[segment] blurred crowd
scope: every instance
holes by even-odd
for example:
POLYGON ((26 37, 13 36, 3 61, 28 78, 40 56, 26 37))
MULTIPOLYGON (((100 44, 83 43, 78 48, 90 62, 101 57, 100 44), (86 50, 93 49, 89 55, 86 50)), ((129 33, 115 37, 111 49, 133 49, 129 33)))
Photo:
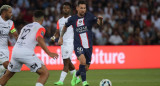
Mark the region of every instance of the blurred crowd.
MULTIPOLYGON (((102 28, 100 28, 95 24, 92 29, 93 33, 93 44, 96 45, 159 45, 160 43, 160 0, 86 0, 87 4, 87 10, 91 12, 96 16, 100 15, 103 16, 104 23, 102 28)), ((61 9, 61 5, 65 2, 70 2, 72 5, 72 15, 77 13, 76 12, 76 4, 78 0, 0 0, 0 6, 4 5, 2 4, 7 4, 12 6, 13 8, 13 16, 12 20, 14 21, 17 31, 20 32, 21 28, 26 24, 32 22, 32 14, 35 10, 40 9, 38 10, 43 10, 45 14, 45 19, 43 23, 43 25, 46 29, 45 40, 48 45, 57 45, 57 43, 50 40, 50 37, 55 33, 57 20, 62 17, 61 9)), ((14 45, 15 41, 14 37, 10 37, 10 45, 14 45)))

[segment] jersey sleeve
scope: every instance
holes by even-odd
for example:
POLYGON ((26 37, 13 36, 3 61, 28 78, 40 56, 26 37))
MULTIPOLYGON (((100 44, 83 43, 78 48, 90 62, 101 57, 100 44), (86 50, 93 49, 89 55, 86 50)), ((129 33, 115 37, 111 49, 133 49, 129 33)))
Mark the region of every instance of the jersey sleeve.
POLYGON ((10 32, 12 33, 16 32, 16 30, 14 26, 14 22, 11 27, 10 32))
POLYGON ((72 25, 72 17, 71 17, 69 18, 68 18, 67 22, 65 24, 66 27, 70 27, 68 26, 72 25))
POLYGON ((60 29, 59 24, 59 19, 57 22, 57 29, 60 29))
POLYGON ((93 24, 97 23, 97 20, 98 18, 90 12, 87 12, 87 16, 90 17, 90 22, 93 24))
POLYGON ((38 36, 39 38, 39 36, 43 38, 45 34, 46 31, 45 28, 39 28, 39 29, 36 34, 36 40, 38 36))
POLYGON ((97 20, 98 18, 92 14, 92 20, 93 24, 97 23, 97 20))

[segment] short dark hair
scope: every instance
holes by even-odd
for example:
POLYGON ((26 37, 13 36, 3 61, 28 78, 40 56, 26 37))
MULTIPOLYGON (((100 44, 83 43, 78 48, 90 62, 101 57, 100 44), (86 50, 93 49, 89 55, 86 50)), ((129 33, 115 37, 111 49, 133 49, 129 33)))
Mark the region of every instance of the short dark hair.
POLYGON ((69 6, 71 9, 71 4, 68 2, 64 2, 62 6, 63 7, 65 5, 69 6))
POLYGON ((36 10, 33 15, 35 18, 39 18, 44 17, 44 15, 43 11, 39 10, 36 10))
POLYGON ((87 5, 85 1, 81 0, 79 1, 78 2, 78 7, 80 4, 84 4, 87 5))

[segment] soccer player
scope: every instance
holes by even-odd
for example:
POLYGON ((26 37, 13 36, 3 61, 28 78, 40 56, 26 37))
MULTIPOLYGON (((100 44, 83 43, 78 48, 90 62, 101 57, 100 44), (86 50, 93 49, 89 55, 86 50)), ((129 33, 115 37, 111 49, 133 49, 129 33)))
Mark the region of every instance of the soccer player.
POLYGON ((79 70, 75 73, 77 74, 73 74, 73 77, 71 83, 72 86, 75 86, 76 80, 77 79, 76 77, 80 75, 81 75, 82 81, 83 86, 89 86, 88 82, 86 80, 86 72, 88 69, 91 61, 92 49, 92 33, 91 28, 92 30, 92 25, 96 23, 101 26, 102 24, 102 19, 103 19, 100 15, 98 18, 93 15, 92 13, 88 12, 86 12, 86 3, 83 1, 79 1, 77 7, 76 6, 77 14, 78 15, 75 15, 69 18, 67 22, 63 28, 62 33, 61 31, 61 35, 59 39, 58 44, 63 44, 63 36, 67 29, 67 26, 68 28, 71 24, 73 26, 74 34, 74 49, 75 53, 78 58, 80 63, 79 68, 79 70))
POLYGON ((0 18, 0 77, 3 75, 6 70, 9 63, 9 57, 8 42, 9 32, 13 34, 16 39, 18 38, 18 35, 14 26, 14 24, 12 20, 10 20, 12 16, 12 7, 8 5, 3 5, 2 7, 1 5, 0 11, 0 15, 1 13, 0 18))
POLYGON ((55 53, 53 53, 49 51, 44 41, 43 37, 45 33, 45 28, 41 25, 44 19, 44 15, 42 11, 35 11, 33 18, 33 21, 35 22, 26 25, 23 27, 21 31, 17 41, 13 49, 12 53, 12 57, 10 62, 8 66, 8 68, 6 72, 2 78, 0 80, 0 86, 4 86, 7 82, 16 72, 20 72, 22 65, 24 64, 30 68, 31 72, 35 72, 40 75, 37 81, 36 86, 43 86, 47 80, 49 75, 49 73, 43 62, 35 55, 34 50, 35 47, 38 43, 41 47, 50 57, 56 58, 59 56, 55 53))
MULTIPOLYGON (((75 68, 71 61, 71 59, 73 51, 73 39, 74 41, 73 36, 73 30, 72 26, 73 25, 69 26, 66 32, 63 37, 64 41, 63 40, 63 45, 61 45, 61 49, 63 61, 64 65, 63 70, 61 73, 59 81, 54 83, 56 85, 63 85, 63 82, 66 76, 67 76, 68 71, 69 69, 71 74, 72 74, 77 71, 75 69, 75 68)), ((70 14, 71 8, 71 4, 69 2, 65 2, 62 6, 63 17, 58 20, 57 24, 57 28, 56 32, 52 38, 54 41, 54 39, 59 37, 59 34, 62 34, 59 32, 61 32, 63 27, 65 24, 65 23, 70 16, 71 18, 70 14)), ((76 84, 80 83, 81 79, 78 77, 77 77, 78 79, 76 80, 76 84)))

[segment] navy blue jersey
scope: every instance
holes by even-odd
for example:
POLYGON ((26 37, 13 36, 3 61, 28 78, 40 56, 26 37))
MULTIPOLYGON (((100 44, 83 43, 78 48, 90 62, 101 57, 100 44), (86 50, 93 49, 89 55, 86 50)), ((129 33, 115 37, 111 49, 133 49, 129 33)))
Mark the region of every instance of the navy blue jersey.
POLYGON ((69 18, 65 25, 67 27, 69 27, 71 25, 73 26, 74 32, 74 44, 75 48, 77 46, 82 46, 84 48, 88 48, 92 47, 92 28, 93 24, 97 23, 97 17, 95 17, 92 13, 88 12, 87 12, 84 17, 80 17, 77 15, 75 15, 69 18))

